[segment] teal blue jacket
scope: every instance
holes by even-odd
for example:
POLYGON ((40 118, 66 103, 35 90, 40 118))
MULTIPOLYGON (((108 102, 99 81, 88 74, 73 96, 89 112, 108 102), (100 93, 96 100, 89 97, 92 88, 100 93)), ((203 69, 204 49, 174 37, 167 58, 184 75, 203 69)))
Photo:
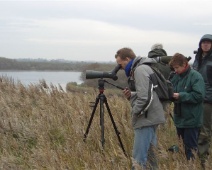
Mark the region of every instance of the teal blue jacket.
POLYGON ((179 93, 179 98, 178 100, 174 102, 174 118, 175 126, 178 128, 190 128, 199 127, 202 125, 203 113, 203 102, 205 94, 205 87, 203 78, 200 73, 194 70, 189 67, 187 71, 181 74, 175 74, 171 80, 173 84, 175 93, 179 93))

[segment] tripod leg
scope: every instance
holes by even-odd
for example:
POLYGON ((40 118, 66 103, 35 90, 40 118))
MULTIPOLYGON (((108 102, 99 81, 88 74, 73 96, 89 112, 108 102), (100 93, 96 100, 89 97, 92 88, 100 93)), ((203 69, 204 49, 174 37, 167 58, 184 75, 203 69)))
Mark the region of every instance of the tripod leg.
POLYGON ((104 148, 105 139, 104 138, 104 104, 103 106, 104 102, 104 97, 101 93, 100 98, 100 119, 101 133, 101 138, 102 148, 104 148))
POLYGON ((108 112, 111 120, 114 128, 120 144, 120 146, 122 149, 126 157, 127 155, 127 154, 124 148, 123 144, 119 135, 120 135, 120 132, 118 130, 112 115, 111 112, 111 111, 107 102, 106 96, 105 99, 105 104, 108 112))
POLYGON ((83 141, 85 141, 89 132, 89 129, 91 125, 94 115, 95 112, 98 104, 99 102, 99 97, 97 97, 95 103, 95 105, 94 105, 92 113, 87 127, 86 132, 85 132, 83 141))

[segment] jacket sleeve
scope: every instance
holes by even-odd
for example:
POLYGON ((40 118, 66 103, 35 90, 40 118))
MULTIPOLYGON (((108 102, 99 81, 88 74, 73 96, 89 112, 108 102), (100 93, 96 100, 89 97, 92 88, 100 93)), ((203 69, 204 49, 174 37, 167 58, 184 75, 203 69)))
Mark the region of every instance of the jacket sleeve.
POLYGON ((194 70, 198 70, 198 64, 199 60, 198 62, 198 56, 196 54, 195 59, 192 66, 194 70))
POLYGON ((135 100, 131 103, 132 105, 132 114, 137 114, 135 115, 143 114, 148 108, 152 101, 153 97, 153 85, 151 82, 149 72, 148 74, 147 69, 151 69, 147 67, 149 67, 150 66, 142 65, 136 68, 134 72, 135 85, 136 91, 136 96, 135 100))
POLYGON ((191 79, 191 91, 189 92, 181 92, 179 93, 180 97, 179 100, 180 102, 193 103, 198 103, 203 101, 205 96, 205 86, 204 81, 202 77, 199 73, 195 72, 193 72, 191 79))

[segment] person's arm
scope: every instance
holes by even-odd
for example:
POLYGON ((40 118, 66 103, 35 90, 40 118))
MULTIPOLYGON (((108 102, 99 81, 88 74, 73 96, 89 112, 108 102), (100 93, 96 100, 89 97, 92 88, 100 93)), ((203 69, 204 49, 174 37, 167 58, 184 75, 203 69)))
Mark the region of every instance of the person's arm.
POLYGON ((134 76, 135 82, 136 94, 136 98, 133 104, 132 111, 133 114, 137 114, 138 115, 144 112, 150 104, 152 100, 153 95, 153 91, 152 86, 153 86, 149 78, 149 75, 147 71, 148 69, 152 69, 149 66, 145 65, 141 65, 135 69, 134 76))
POLYGON ((130 100, 131 95, 131 91, 126 87, 123 91, 123 93, 128 100, 130 100))
POLYGON ((194 74, 193 72, 191 79, 191 83, 190 83, 192 87, 191 88, 191 92, 179 92, 179 102, 196 103, 202 102, 204 98, 205 94, 205 86, 204 81, 202 77, 199 73, 195 72, 194 74))

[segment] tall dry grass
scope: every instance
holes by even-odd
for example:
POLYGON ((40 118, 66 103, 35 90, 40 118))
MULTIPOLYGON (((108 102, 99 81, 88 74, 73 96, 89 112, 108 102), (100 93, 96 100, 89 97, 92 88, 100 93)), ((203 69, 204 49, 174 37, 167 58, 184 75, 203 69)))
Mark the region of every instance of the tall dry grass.
MULTIPOLYGON (((102 148, 101 138, 100 115, 99 104, 98 106, 87 137, 85 142, 82 140, 90 118, 92 110, 90 106, 90 102, 94 102, 99 93, 98 89, 88 89, 88 92, 78 90, 67 93, 61 89, 53 86, 49 86, 43 81, 36 85, 30 85, 26 87, 20 83, 14 84, 13 80, 4 77, 0 77, 0 169, 23 170, 34 169, 47 170, 131 170, 131 154, 133 139, 133 132, 130 121, 130 106, 128 102, 120 93, 113 90, 105 90, 105 94, 111 111, 117 127, 120 132, 121 140, 129 157, 125 156, 122 150, 119 146, 119 142, 106 108, 104 110, 104 137, 105 141, 104 148, 102 148)), ((175 128, 171 119, 168 116, 168 121, 165 125, 160 127, 158 133, 159 143, 159 169, 163 170, 178 169, 191 170, 200 169, 198 157, 194 162, 187 162, 181 145, 179 153, 171 153, 166 151, 171 145, 176 144, 180 145, 176 136, 175 128)), ((212 165, 210 156, 207 164, 208 168, 212 165)))

